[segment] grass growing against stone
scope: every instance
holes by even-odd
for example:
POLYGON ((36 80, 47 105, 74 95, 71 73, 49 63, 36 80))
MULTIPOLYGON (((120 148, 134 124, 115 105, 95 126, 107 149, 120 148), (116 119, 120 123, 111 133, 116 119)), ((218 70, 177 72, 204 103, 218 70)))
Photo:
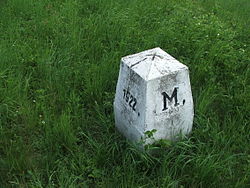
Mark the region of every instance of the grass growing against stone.
POLYGON ((217 1, 211 0, 158 0, 154 1, 130 0, 126 1, 74 0, 70 1, 48 0, 0 0, 0 156, 0 187, 250 187, 250 129, 249 125, 250 97, 249 91, 250 33, 249 20, 250 4, 248 0, 217 1), (113 110, 112 106, 118 74, 120 57, 153 48, 158 46, 189 67, 195 107, 195 115, 193 131, 188 139, 175 143, 162 144, 157 156, 139 152, 118 133, 114 127, 113 110))

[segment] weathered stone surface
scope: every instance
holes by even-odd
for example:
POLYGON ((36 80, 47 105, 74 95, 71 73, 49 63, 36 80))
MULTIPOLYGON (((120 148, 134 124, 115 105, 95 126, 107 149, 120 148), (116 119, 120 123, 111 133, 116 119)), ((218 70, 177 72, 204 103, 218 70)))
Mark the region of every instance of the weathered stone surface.
POLYGON ((158 47, 137 54, 126 56, 121 59, 120 69, 115 98, 114 105, 115 120, 116 126, 120 132, 130 140, 134 142, 138 142, 143 141, 143 144, 148 144, 160 139, 174 140, 179 134, 187 134, 191 132, 193 121, 193 102, 190 83, 188 67, 182 64, 158 47), (145 133, 154 130, 153 138, 148 138, 145 133))

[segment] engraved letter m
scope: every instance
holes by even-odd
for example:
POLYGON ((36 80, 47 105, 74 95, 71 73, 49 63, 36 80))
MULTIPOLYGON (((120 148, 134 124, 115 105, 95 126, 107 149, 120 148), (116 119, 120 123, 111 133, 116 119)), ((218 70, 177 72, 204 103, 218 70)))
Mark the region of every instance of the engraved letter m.
POLYGON ((166 92, 162 92, 163 98, 163 110, 161 111, 164 111, 168 109, 167 106, 167 98, 171 103, 173 100, 173 98, 175 102, 174 105, 175 106, 179 105, 177 97, 177 87, 175 87, 173 92, 172 93, 171 97, 169 97, 169 96, 166 92))

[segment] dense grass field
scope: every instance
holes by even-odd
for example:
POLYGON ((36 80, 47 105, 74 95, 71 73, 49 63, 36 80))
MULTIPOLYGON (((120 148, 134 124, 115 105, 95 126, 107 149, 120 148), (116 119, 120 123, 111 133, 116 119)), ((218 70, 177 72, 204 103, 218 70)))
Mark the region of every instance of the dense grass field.
POLYGON ((113 0, 107 1, 91 0, 0 0, 0 175, 0 187, 123 187, 250 187, 250 76, 249 72, 250 56, 250 0, 244 0, 126 0, 113 0), (193 130, 189 138, 175 143, 162 144, 156 156, 138 151, 118 133, 114 126, 113 109, 113 102, 121 57, 158 46, 189 67, 195 107, 195 116, 193 130))

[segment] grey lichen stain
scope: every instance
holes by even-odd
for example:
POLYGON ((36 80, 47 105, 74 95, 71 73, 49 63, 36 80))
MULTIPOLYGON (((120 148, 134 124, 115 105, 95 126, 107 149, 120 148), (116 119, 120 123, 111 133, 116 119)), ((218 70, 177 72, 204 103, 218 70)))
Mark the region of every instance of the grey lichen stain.
POLYGON ((181 115, 178 113, 176 113, 171 116, 167 116, 167 114, 163 114, 160 116, 166 116, 161 118, 156 121, 154 125, 155 129, 163 130, 165 131, 160 134, 163 134, 165 138, 167 138, 172 135, 175 135, 178 131, 180 129, 180 125, 184 124, 183 123, 183 121, 181 119, 181 115))
POLYGON ((121 112, 121 115, 124 117, 125 121, 126 119, 129 125, 130 126, 134 120, 132 116, 131 115, 131 110, 129 110, 125 104, 123 104, 121 112))
POLYGON ((163 93, 161 92, 166 92, 166 91, 172 84, 172 87, 169 89, 172 90, 175 88, 171 88, 178 83, 177 82, 177 74, 173 73, 175 74, 169 74, 165 76, 163 76, 160 80, 159 86, 158 87, 158 91, 156 92, 163 93), (171 85, 170 84, 171 82, 171 85))
POLYGON ((130 70, 130 73, 128 78, 130 83, 133 83, 133 85, 138 85, 140 81, 140 77, 132 70, 130 70))

